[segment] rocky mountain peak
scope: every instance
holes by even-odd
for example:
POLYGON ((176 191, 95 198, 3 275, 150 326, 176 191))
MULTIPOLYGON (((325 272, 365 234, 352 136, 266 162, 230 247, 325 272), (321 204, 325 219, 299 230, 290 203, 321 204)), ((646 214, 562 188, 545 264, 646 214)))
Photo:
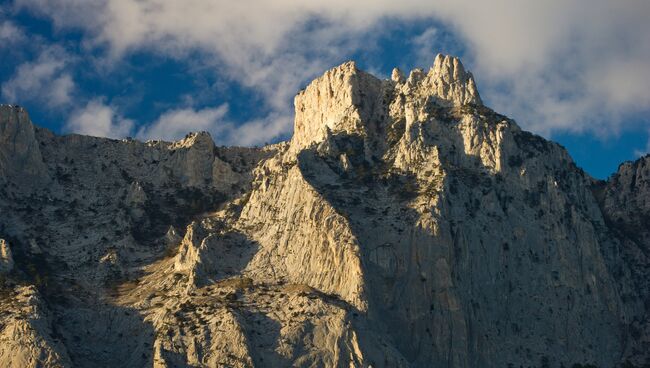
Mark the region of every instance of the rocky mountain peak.
MULTIPOLYGON (((419 69, 412 70, 407 79, 397 67, 393 70, 390 80, 381 80, 370 74, 358 69, 355 63, 350 61, 329 70, 322 76, 313 81, 295 97, 295 115, 294 134, 292 145, 294 151, 308 146, 312 143, 322 141, 330 133, 344 133, 384 139, 381 133, 387 129, 386 122, 390 102, 401 103, 403 109, 411 101, 430 103, 440 107, 447 107, 482 104, 473 76, 456 57, 439 54, 434 58, 434 63, 427 73, 419 69)), ((400 109, 394 105, 392 109, 400 109)))
POLYGON ((188 134, 182 139, 174 142, 170 145, 170 149, 188 148, 192 147, 200 149, 211 150, 214 148, 214 142, 209 132, 203 131, 199 132, 193 132, 188 134))
POLYGON ((375 77, 358 69, 354 62, 350 61, 331 69, 322 76, 314 80, 294 98, 295 112, 294 135, 292 139, 292 148, 296 150, 308 146, 312 143, 322 141, 327 135, 327 130, 334 132, 343 132, 366 135, 368 127, 364 123, 376 109, 373 108, 376 101, 382 92, 382 82, 375 77))
POLYGON ((482 104, 473 76, 470 72, 466 71, 462 63, 459 58, 447 55, 438 54, 435 58, 433 67, 429 70, 428 75, 429 81, 436 92, 437 97, 442 101, 455 105, 473 104, 480 105, 482 104))
POLYGON ((482 105, 472 76, 455 57, 437 55, 430 70, 414 69, 406 76, 397 69, 383 81, 347 62, 322 74, 295 97, 295 134, 291 141, 261 148, 215 147, 208 133, 191 133, 178 142, 117 140, 77 135, 60 136, 33 126, 23 108, 0 106, 0 238, 0 244, 0 367, 288 367, 292 366, 373 367, 642 367, 650 362, 650 258, 650 157, 622 165, 607 183, 595 181, 576 166, 563 147, 520 129, 513 121, 482 105))
POLYGON ((34 127, 31 123, 29 116, 26 110, 19 106, 15 105, 0 104, 0 144, 3 148, 0 152, 0 182, 10 177, 14 179, 13 181, 18 184, 29 181, 34 182, 41 182, 47 176, 38 143, 35 137, 34 127))
POLYGON ((472 74, 466 70, 459 58, 448 55, 438 54, 434 59, 433 65, 426 74, 421 69, 416 69, 411 72, 408 79, 403 84, 398 82, 398 87, 402 93, 416 95, 420 98, 432 98, 439 106, 460 106, 469 104, 478 105, 482 105, 482 101, 479 95, 477 87, 472 74))
POLYGON ((467 72, 459 58, 453 56, 445 55, 438 53, 434 59, 434 63, 429 72, 429 73, 434 75, 448 83, 455 83, 457 82, 464 83, 473 78, 471 73, 467 72))

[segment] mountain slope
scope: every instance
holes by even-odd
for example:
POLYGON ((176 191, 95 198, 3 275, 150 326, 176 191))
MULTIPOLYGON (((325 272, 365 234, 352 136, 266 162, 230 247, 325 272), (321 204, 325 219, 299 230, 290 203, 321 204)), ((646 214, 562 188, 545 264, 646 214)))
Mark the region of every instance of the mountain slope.
POLYGON ((207 134, 192 134, 177 143, 123 141, 77 136, 58 137, 31 125, 24 110, 10 106, 0 107, 0 172, 5 185, 0 194, 0 237, 7 239, 3 290, 10 302, 0 306, 2 335, 18 337, 26 343, 1 345, 0 360, 2 366, 212 366, 479 367, 596 365, 609 368, 628 361, 641 367, 648 360, 648 279, 647 256, 648 177, 646 161, 623 165, 609 183, 597 182, 578 168, 563 147, 521 130, 516 123, 483 105, 472 76, 456 58, 438 54, 430 71, 415 70, 406 78, 396 69, 391 80, 379 80, 348 62, 325 73, 297 95, 294 135, 291 141, 259 149, 215 147, 207 134), (27 289, 39 310, 17 314, 27 289), (16 335, 16 324, 31 326, 16 335))

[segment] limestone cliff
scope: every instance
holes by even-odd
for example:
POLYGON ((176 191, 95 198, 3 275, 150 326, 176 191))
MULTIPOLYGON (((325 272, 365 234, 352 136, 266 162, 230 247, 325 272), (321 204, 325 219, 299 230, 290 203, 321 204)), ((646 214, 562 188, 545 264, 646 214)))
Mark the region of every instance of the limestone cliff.
POLYGON ((4 239, 0 239, 0 273, 10 273, 13 269, 14 263, 12 254, 11 249, 8 243, 4 239))
POLYGON ((633 315, 629 330, 633 337, 627 347, 626 354, 631 357, 631 361, 640 366, 647 363, 647 357, 650 350, 650 279, 649 275, 650 265, 650 154, 633 162, 626 162, 620 165, 618 170, 607 183, 600 183, 597 194, 610 229, 620 238, 623 243, 621 257, 626 265, 630 268, 635 292, 633 296, 643 309, 642 313, 633 315))
POLYGON ((5 186, 7 178, 11 178, 18 184, 29 183, 33 185, 37 183, 47 175, 40 151, 38 143, 35 137, 34 127, 29 120, 27 112, 23 109, 18 107, 14 108, 1 104, 0 109, 0 142, 1 147, 0 152, 0 179, 5 186))
POLYGON ((390 80, 379 80, 349 62, 324 73, 296 96, 294 137, 289 141, 260 149, 215 147, 207 133, 190 134, 179 142, 113 140, 72 135, 60 137, 31 125, 24 110, 11 106, 0 106, 0 170, 7 185, 0 192, 0 219, 2 291, 9 302, 0 304, 1 366, 90 367, 104 366, 205 367, 251 367, 315 366, 338 367, 569 367, 575 364, 644 366, 649 360, 648 269, 650 191, 647 158, 623 165, 608 183, 596 181, 579 169, 561 146, 520 129, 515 122, 483 105, 473 78, 456 57, 437 55, 429 71, 414 70, 406 78, 396 69, 390 80))

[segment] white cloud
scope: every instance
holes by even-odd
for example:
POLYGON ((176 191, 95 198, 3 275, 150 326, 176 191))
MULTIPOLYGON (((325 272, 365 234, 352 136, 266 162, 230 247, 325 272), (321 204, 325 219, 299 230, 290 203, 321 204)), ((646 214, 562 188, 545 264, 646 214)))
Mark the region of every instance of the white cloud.
MULTIPOLYGON (((617 132, 627 127, 627 117, 650 111, 650 94, 645 91, 650 82, 650 2, 643 0, 556 0, 542 1, 498 0, 489 2, 409 0, 399 2, 360 0, 301 1, 297 0, 263 1, 187 0, 107 0, 92 2, 77 0, 16 0, 14 5, 50 16, 57 26, 78 28, 85 32, 87 45, 107 44, 113 57, 144 48, 182 59, 197 50, 208 56, 200 61, 238 83, 257 91, 264 97, 270 116, 257 122, 255 132, 268 131, 270 137, 274 132, 290 130, 290 122, 272 117, 291 115, 290 98, 305 81, 340 61, 354 50, 373 42, 386 22, 405 22, 432 17, 451 29, 466 46, 465 61, 473 69, 484 99, 499 111, 515 117, 524 127, 546 134, 561 131, 617 132)), ((419 59, 438 34, 433 28, 409 41, 415 48, 410 56, 419 59)))
POLYGON ((229 130, 228 139, 224 141, 224 144, 228 144, 246 146, 260 145, 269 143, 273 139, 280 137, 289 133, 292 126, 293 118, 292 114, 284 115, 277 113, 272 113, 262 119, 253 120, 237 126, 231 125, 229 130))
POLYGON ((164 113, 153 123, 140 129, 137 136, 142 139, 152 139, 177 140, 181 138, 191 131, 208 131, 213 135, 213 139, 218 139, 219 135, 229 123, 223 119, 228 111, 228 105, 222 105, 214 108, 208 108, 197 110, 189 108, 169 110, 164 113))
POLYGON ((536 2, 501 3, 490 13, 487 4, 469 9, 466 17, 452 16, 454 24, 469 41, 480 88, 487 100, 499 111, 515 117, 526 127, 547 135, 557 131, 588 131, 601 135, 615 133, 626 128, 628 117, 650 110, 650 94, 643 92, 650 81, 650 24, 645 20, 650 11, 650 3, 641 1, 625 1, 613 3, 605 0, 596 1, 536 2), (508 16, 494 17, 494 11, 508 16), (506 84, 508 89, 498 88, 506 84))
POLYGON ((644 156, 648 154, 650 154, 650 128, 647 132, 648 136, 648 141, 645 148, 643 148, 645 149, 635 150, 635 155, 638 157, 644 156))
POLYGON ((228 110, 228 105, 224 104, 216 107, 209 107, 197 110, 190 108, 174 109, 166 111, 153 123, 143 126, 138 132, 137 137, 144 140, 153 139, 161 139, 170 141, 181 139, 190 131, 208 131, 217 144, 249 146, 263 144, 274 138, 287 134, 292 120, 291 116, 283 116, 276 114, 272 114, 262 119, 257 119, 237 125, 227 118, 228 110))
POLYGON ((5 21, 0 21, 0 48, 9 47, 24 40, 26 37, 23 31, 12 22, 7 20, 3 20, 5 21))
POLYGON ((66 125, 66 129, 71 132, 86 135, 115 138, 122 138, 130 135, 134 126, 134 122, 129 119, 125 119, 115 112, 114 108, 106 104, 100 99, 94 99, 88 102, 86 106, 73 112, 70 117, 66 125))
POLYGON ((415 59, 416 65, 425 65, 431 61, 431 56, 437 54, 438 50, 433 49, 437 43, 437 39, 440 38, 440 33, 438 29, 434 27, 429 27, 423 32, 410 40, 411 46, 414 51, 413 53, 417 60, 415 59))
POLYGON ((9 103, 21 103, 25 101, 37 101, 46 104, 47 106, 56 108, 70 103, 75 85, 73 80, 66 68, 70 58, 61 49, 54 47, 44 49, 35 61, 22 63, 18 66, 13 77, 7 81, 2 86, 2 97, 9 103))

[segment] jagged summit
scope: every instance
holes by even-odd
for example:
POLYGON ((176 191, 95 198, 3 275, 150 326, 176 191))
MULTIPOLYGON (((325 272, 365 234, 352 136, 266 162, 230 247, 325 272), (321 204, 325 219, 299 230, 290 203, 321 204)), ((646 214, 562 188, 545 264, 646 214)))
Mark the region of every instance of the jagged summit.
POLYGON ((438 55, 429 71, 412 70, 407 77, 396 69, 389 80, 380 80, 347 62, 324 73, 296 96, 295 134, 291 141, 262 148, 215 147, 208 133, 191 133, 178 142, 115 140, 77 135, 60 136, 33 126, 24 110, 11 105, 0 108, 0 368, 132 367, 393 367, 498 368, 502 367, 643 366, 650 361, 650 281, 650 199, 650 157, 621 166, 608 182, 597 182, 578 169, 563 147, 522 130, 511 120, 482 105, 472 76, 456 58, 438 55))
POLYGON ((419 69, 412 70, 407 80, 397 68, 392 73, 391 81, 383 81, 368 73, 358 69, 355 62, 349 61, 331 69, 313 81, 295 97, 295 117, 293 146, 297 149, 322 140, 328 130, 333 133, 340 132, 352 133, 368 136, 376 135, 378 130, 386 129, 380 124, 388 114, 386 100, 398 94, 403 99, 444 107, 482 104, 472 74, 466 71, 458 58, 439 54, 435 57, 433 65, 426 74, 419 69))
POLYGON ((391 76, 391 80, 397 84, 397 88, 404 94, 414 93, 418 93, 420 98, 431 98, 435 99, 436 103, 441 106, 460 106, 469 104, 482 105, 482 101, 480 97, 472 74, 466 70, 459 58, 449 55, 437 54, 431 67, 426 74, 419 68, 412 70, 409 75, 408 79, 405 79, 403 74, 399 69, 395 68, 391 76))
POLYGON ((350 61, 324 72, 324 75, 314 80, 294 98, 295 112, 294 134, 292 140, 292 146, 296 149, 307 146, 313 142, 321 141, 326 135, 326 130, 360 134, 367 134, 370 127, 364 125, 362 121, 367 121, 377 109, 374 105, 380 100, 383 90, 382 81, 371 75, 358 69, 354 62, 350 61))
POLYGON ((0 107, 0 144, 3 148, 0 152, 0 182, 4 181, 7 177, 16 177, 20 183, 31 182, 40 182, 43 177, 46 176, 46 170, 41 158, 41 154, 39 146, 35 136, 35 131, 28 114, 25 109, 17 105, 12 105, 2 104, 0 107))
POLYGON ((214 148, 214 141, 211 136, 209 132, 205 131, 201 131, 199 132, 192 132, 187 134, 184 138, 174 142, 170 146, 171 149, 184 148, 188 148, 194 146, 198 147, 202 147, 206 149, 210 149, 214 148))
POLYGON ((434 60, 434 64, 428 73, 428 86, 435 90, 434 96, 437 96, 442 101, 456 105, 474 104, 478 105, 482 104, 473 76, 470 72, 466 71, 462 63, 459 58, 447 55, 437 54, 434 60))

